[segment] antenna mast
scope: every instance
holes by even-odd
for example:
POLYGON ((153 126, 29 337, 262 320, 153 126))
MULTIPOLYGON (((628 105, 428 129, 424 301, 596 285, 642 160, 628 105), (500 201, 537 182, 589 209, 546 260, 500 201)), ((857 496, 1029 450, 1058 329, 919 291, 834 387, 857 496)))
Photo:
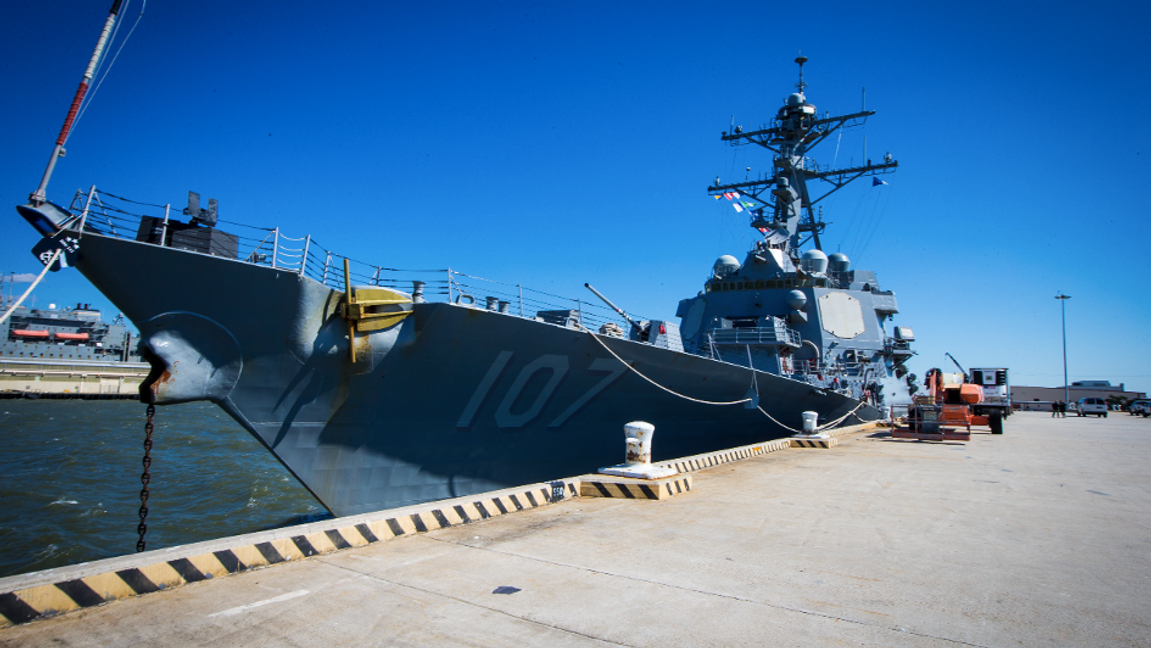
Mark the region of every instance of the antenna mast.
POLYGON ((721 140, 737 145, 750 143, 762 146, 775 154, 774 169, 767 177, 754 180, 746 177, 743 182, 721 183, 719 178, 708 189, 713 195, 735 191, 765 205, 752 211, 751 226, 766 235, 769 227, 775 237, 780 232, 787 232, 793 248, 802 245, 800 234, 810 233, 816 249, 822 249, 820 234, 825 224, 816 214, 815 205, 854 180, 864 176, 893 172, 899 164, 887 154, 879 165, 866 158, 866 134, 864 141, 865 163, 842 169, 820 168, 810 163, 808 152, 839 129, 862 125, 873 112, 865 110, 851 114, 819 117, 815 106, 807 102, 804 92, 807 86, 803 74, 803 66, 809 59, 801 55, 794 60, 799 65, 798 92, 789 97, 770 126, 747 132, 737 128, 721 136, 721 140), (810 190, 815 179, 832 185, 820 195, 814 195, 810 190))

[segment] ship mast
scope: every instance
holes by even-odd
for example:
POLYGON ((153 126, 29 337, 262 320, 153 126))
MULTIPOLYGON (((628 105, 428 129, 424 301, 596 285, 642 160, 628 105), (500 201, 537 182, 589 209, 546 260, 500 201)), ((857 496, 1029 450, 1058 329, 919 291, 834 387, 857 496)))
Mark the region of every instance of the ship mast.
POLYGON ((774 167, 771 174, 760 179, 734 183, 721 183, 718 178, 707 190, 712 194, 736 192, 750 197, 767 206, 751 211, 751 226, 766 235, 772 231, 786 234, 791 248, 799 247, 801 234, 810 233, 816 249, 822 249, 819 235, 825 225, 815 214, 814 205, 859 177, 893 172, 899 164, 888 154, 881 163, 873 164, 868 159, 865 165, 841 169, 820 168, 806 155, 810 150, 841 128, 861 126, 874 111, 862 111, 841 116, 818 118, 815 105, 807 102, 804 91, 807 86, 803 77, 803 66, 808 57, 800 56, 794 60, 799 66, 799 79, 796 92, 790 95, 769 128, 746 132, 740 127, 722 134, 721 139, 735 145, 756 144, 774 152, 774 167), (808 180, 821 180, 831 185, 830 189, 813 198, 808 187, 808 180))

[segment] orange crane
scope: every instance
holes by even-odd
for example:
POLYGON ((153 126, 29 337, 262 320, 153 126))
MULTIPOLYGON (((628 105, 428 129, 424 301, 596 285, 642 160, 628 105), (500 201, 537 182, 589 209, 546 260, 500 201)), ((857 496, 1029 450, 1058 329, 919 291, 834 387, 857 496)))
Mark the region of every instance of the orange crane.
POLYGON ((966 370, 948 353, 949 357, 961 371, 960 373, 946 373, 937 368, 927 371, 924 382, 927 394, 917 396, 908 414, 909 427, 893 430, 892 436, 898 438, 914 438, 924 440, 970 440, 971 426, 988 426, 993 434, 1003 434, 1003 420, 1007 414, 998 403, 988 403, 982 385, 969 380, 966 370))

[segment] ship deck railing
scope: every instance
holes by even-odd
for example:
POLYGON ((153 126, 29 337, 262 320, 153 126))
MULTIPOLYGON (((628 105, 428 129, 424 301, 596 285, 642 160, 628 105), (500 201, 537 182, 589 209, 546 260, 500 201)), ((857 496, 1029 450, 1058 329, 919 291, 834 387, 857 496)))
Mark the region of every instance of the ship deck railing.
MULTIPOLYGON (((503 309, 508 314, 551 321, 574 327, 578 325, 601 333, 616 325, 627 331, 630 327, 624 319, 601 303, 539 291, 520 284, 482 278, 451 269, 405 269, 385 267, 353 259, 326 249, 310 235, 292 238, 278 228, 263 228, 219 219, 217 228, 236 240, 234 247, 211 238, 200 252, 294 273, 314 280, 335 290, 344 291, 344 259, 348 261, 350 283, 355 286, 380 286, 411 294, 415 282, 423 282, 423 296, 427 301, 467 304, 487 308, 490 296, 493 310, 503 309), (567 317, 559 317, 565 310, 572 313, 567 317)), ((144 224, 156 224, 163 229, 154 245, 168 246, 171 236, 166 230, 180 212, 173 213, 172 206, 139 202, 93 188, 88 191, 77 191, 69 209, 78 219, 73 229, 126 240, 143 240, 144 224)))

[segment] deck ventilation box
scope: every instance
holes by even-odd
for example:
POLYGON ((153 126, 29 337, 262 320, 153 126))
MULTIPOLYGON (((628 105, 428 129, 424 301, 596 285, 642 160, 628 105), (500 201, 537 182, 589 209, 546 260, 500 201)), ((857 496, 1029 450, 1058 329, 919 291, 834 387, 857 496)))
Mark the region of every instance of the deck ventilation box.
POLYGON ((538 311, 537 315, 542 321, 570 328, 577 328, 581 326, 580 312, 576 310, 549 310, 547 311, 538 311))
POLYGON ((165 234, 163 219, 154 217, 143 217, 135 240, 143 242, 233 259, 238 257, 238 236, 210 227, 206 227, 169 220, 165 234))

